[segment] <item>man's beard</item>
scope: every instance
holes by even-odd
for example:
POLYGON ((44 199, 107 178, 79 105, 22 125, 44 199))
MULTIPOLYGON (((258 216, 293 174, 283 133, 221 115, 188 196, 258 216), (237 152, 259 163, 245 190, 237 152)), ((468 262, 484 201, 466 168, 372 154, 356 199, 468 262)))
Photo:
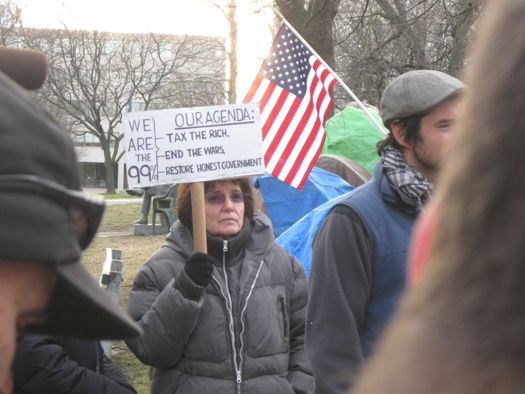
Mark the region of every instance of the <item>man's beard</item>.
POLYGON ((417 143, 414 147, 414 155, 420 166, 424 168, 428 173, 435 173, 439 170, 440 166, 440 161, 437 157, 433 157, 426 154, 427 153, 423 148, 423 151, 417 143))

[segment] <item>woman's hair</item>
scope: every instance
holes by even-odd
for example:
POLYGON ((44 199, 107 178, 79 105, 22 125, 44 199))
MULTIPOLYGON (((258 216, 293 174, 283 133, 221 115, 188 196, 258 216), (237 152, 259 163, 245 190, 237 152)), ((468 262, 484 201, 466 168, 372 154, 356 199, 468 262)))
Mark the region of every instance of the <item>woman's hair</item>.
MULTIPOLYGON (((230 182, 240 186, 242 192, 244 197, 244 216, 250 220, 253 218, 254 208, 253 204, 254 196, 251 179, 247 177, 243 178, 238 178, 226 179, 204 182, 204 191, 205 193, 211 189, 217 182, 230 182)), ((188 228, 192 228, 192 216, 191 197, 190 184, 180 184, 178 188, 176 207, 176 213, 180 221, 188 228)))

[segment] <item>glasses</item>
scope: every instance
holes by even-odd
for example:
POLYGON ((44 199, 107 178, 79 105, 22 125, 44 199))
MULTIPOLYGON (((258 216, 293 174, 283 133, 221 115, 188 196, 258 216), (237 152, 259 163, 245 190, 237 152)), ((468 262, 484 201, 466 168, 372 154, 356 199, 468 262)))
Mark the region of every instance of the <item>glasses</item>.
POLYGON ((78 235, 79 243, 83 250, 87 247, 95 235, 101 221, 105 207, 104 200, 95 197, 91 197, 78 190, 71 190, 62 185, 50 180, 34 175, 21 174, 17 175, 0 175, 0 192, 16 192, 32 194, 40 197, 44 197, 56 201, 81 215, 85 219, 86 225, 78 235))
MULTIPOLYGON (((216 191, 217 192, 211 192, 206 194, 205 197, 206 203, 214 205, 221 205, 225 203, 227 197, 224 193, 216 191)), ((239 204, 244 203, 244 194, 240 191, 233 191, 228 197, 233 204, 239 204)))

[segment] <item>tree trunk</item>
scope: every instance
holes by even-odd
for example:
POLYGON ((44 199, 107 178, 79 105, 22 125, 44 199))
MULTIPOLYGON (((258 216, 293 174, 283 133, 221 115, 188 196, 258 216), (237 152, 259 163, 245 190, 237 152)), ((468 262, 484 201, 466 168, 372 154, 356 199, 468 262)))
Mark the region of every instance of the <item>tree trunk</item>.
POLYGON ((106 191, 108 194, 112 194, 116 193, 116 189, 114 173, 115 163, 111 156, 111 153, 108 146, 102 146, 104 154, 104 160, 106 171, 106 191))
POLYGON ((318 54, 322 59, 332 67, 334 67, 334 45, 333 22, 338 10, 340 0, 310 0, 306 6, 306 1, 275 0, 275 4, 286 19, 303 37, 307 42, 318 54))
POLYGON ((469 32, 473 25, 479 13, 480 1, 463 0, 459 8, 462 10, 458 16, 459 20, 452 33, 453 40, 453 44, 450 52, 448 72, 453 75, 458 75, 464 66, 468 47, 470 43, 469 39, 470 35, 469 32))
POLYGON ((237 68, 237 41, 238 27, 236 19, 236 8, 237 6, 235 0, 230 0, 228 5, 229 9, 228 8, 227 18, 229 26, 230 46, 230 50, 228 54, 229 64, 229 72, 228 95, 228 103, 232 104, 236 104, 237 76, 238 73, 237 68))

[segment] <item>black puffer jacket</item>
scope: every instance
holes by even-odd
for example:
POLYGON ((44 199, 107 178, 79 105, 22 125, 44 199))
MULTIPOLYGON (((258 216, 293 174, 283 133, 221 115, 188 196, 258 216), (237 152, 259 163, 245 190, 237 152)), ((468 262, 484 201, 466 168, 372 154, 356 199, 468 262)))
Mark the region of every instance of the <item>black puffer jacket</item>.
POLYGON ((313 389, 313 380, 305 353, 304 341, 307 288, 304 270, 298 261, 275 243, 269 220, 259 212, 251 223, 246 223, 239 235, 227 241, 208 238, 208 253, 217 259, 211 283, 204 289, 193 283, 182 268, 193 250, 193 242, 189 231, 178 220, 162 249, 146 263, 135 279, 127 310, 144 330, 144 336, 127 342, 131 350, 145 363, 154 367, 151 393, 251 393, 310 393, 313 389))
POLYGON ((17 348, 12 370, 15 388, 14 394, 63 394, 67 393, 78 394, 132 394, 137 392, 129 384, 122 372, 105 356, 99 342, 68 338, 57 338, 48 336, 24 334, 17 337, 17 348))

